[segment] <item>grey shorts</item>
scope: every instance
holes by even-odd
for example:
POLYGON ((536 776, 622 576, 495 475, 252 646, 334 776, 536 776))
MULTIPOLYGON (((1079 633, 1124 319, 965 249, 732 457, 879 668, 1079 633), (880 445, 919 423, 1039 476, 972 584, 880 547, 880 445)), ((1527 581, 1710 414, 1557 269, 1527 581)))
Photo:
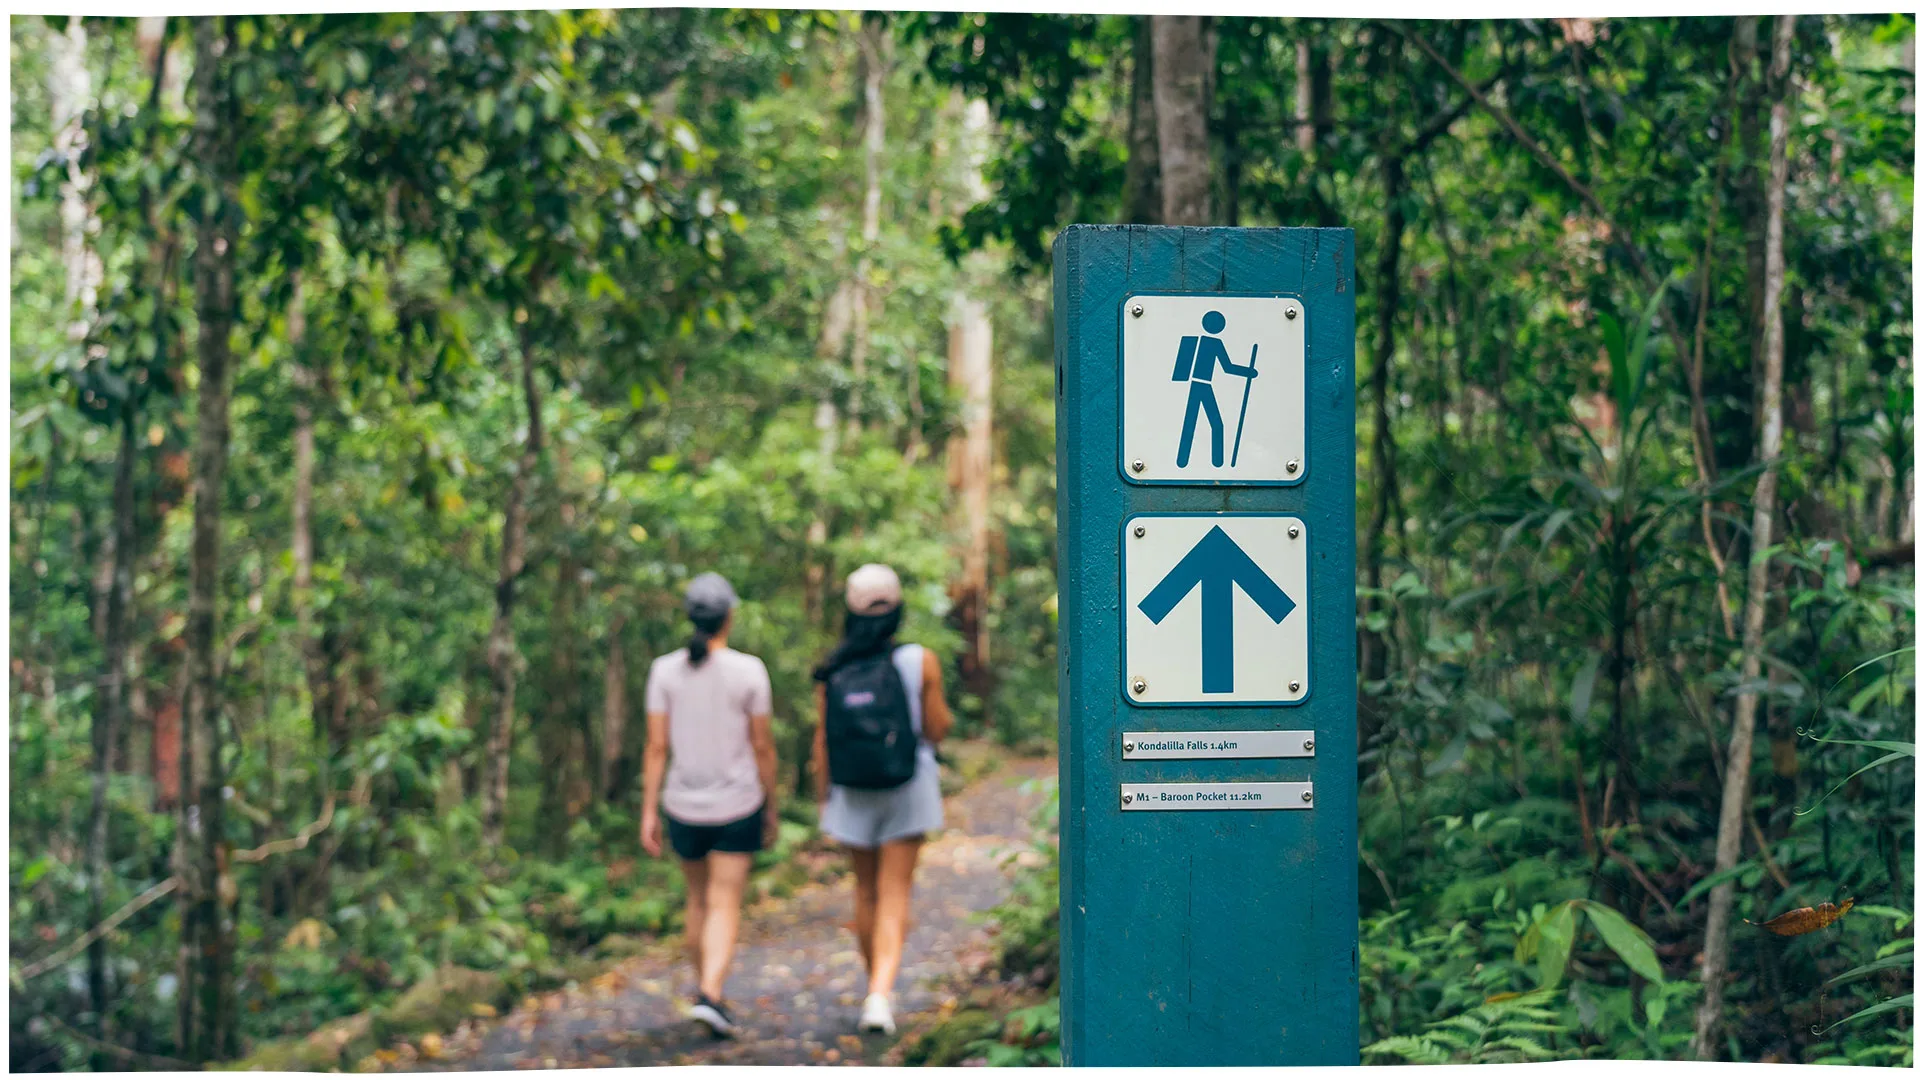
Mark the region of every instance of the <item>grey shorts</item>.
POLYGON ((875 848, 885 843, 932 833, 943 826, 943 809, 937 765, 923 751, 913 778, 898 788, 876 791, 832 786, 820 819, 820 830, 840 843, 857 848, 875 848))

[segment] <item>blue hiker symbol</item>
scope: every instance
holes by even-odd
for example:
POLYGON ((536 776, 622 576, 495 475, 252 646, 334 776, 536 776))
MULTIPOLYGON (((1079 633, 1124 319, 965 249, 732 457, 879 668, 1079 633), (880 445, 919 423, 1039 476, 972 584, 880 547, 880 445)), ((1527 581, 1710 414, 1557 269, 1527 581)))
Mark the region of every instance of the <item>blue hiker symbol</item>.
POLYGON ((1182 336, 1173 377, 1174 382, 1188 382, 1190 387, 1177 461, 1178 467, 1185 468, 1189 463, 1199 412, 1204 409, 1210 426, 1212 466, 1219 469, 1225 462, 1223 424, 1212 385, 1215 363, 1226 373, 1244 377, 1249 381, 1242 397, 1239 426, 1236 430, 1234 456, 1236 466, 1239 446, 1252 379, 1256 377, 1257 344, 1253 348, 1247 366, 1233 364, 1218 334, 1226 327, 1226 319, 1219 311, 1209 311, 1201 318, 1205 335, 1182 336))

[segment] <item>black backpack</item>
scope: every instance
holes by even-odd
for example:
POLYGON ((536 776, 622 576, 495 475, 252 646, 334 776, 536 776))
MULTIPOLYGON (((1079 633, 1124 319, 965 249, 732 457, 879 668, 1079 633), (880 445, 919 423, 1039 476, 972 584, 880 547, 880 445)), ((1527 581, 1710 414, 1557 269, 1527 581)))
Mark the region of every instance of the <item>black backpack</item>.
POLYGON ((904 785, 915 773, 918 738, 913 728, 906 687, 888 652, 852 661, 832 673, 826 681, 826 729, 829 775, 833 784, 853 789, 888 790, 904 785))

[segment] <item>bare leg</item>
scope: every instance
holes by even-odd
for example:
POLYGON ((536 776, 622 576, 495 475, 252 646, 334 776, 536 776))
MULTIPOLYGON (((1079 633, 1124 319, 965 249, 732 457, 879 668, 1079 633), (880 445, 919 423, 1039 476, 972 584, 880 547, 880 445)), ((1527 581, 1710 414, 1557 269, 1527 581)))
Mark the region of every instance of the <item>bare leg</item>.
POLYGON ((686 910, 683 936, 696 983, 700 981, 703 969, 702 957, 704 932, 708 909, 707 902, 709 871, 708 861, 704 858, 700 860, 682 860, 682 868, 686 886, 686 910))
POLYGON ((749 853, 714 852, 708 856, 707 909, 702 942, 701 992, 714 1001, 720 1001, 738 935, 742 901, 753 858, 749 853))
POLYGON ((855 876, 854 897, 854 927, 864 965, 871 976, 874 956, 873 951, 874 919, 878 893, 879 849, 867 848, 852 848, 850 853, 855 876))
POLYGON ((869 994, 890 995, 898 972, 904 947, 914 872, 922 843, 921 836, 882 844, 878 854, 877 893, 873 919, 872 961, 870 965, 869 994))

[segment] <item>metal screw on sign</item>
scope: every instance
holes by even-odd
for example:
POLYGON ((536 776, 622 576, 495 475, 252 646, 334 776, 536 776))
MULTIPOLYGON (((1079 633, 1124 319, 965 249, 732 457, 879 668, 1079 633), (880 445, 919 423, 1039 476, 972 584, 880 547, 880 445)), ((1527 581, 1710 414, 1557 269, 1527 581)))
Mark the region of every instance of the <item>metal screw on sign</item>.
POLYGON ((1145 461, 1136 458, 1131 464, 1132 472, 1139 473, 1143 472, 1146 466, 1145 461))
POLYGON ((1313 794, 1310 789, 1302 792, 1301 798, 1304 803, 1311 803, 1313 799, 1313 794))
POLYGON ((1135 744, 1131 741, 1123 742, 1123 750, 1128 753, 1134 752, 1135 744))
POLYGON ((1289 682, 1289 689, 1296 692, 1300 690, 1301 686, 1300 682, 1296 680, 1289 682))
POLYGON ((1133 794, 1123 794, 1122 799, 1123 805, 1130 804, 1133 800, 1133 794))
POLYGON ((1146 532, 1144 525, 1136 525, 1133 530, 1133 536, 1136 538, 1143 538, 1146 532))
POLYGON ((1135 678, 1132 682, 1132 689, 1135 694, 1143 694, 1147 688, 1147 683, 1145 679, 1141 678, 1135 678))
POLYGON ((1289 538, 1298 538, 1300 533, 1300 529, 1298 525, 1290 525, 1287 530, 1289 538))
POLYGON ((1314 746, 1314 739, 1307 739, 1302 741, 1302 749, 1309 752, 1313 750, 1314 746))
POLYGON ((1298 314, 1298 309, 1293 307, 1288 307, 1285 311, 1285 317, 1289 320, 1294 320, 1298 314))
POLYGON ((1134 304, 1131 308, 1131 312, 1132 316, 1137 318, 1142 316, 1144 311, 1143 306, 1139 304, 1134 304))
POLYGON ((1291 474, 1297 472, 1299 467, 1299 463, 1297 459, 1287 461, 1285 467, 1287 472, 1291 474))

